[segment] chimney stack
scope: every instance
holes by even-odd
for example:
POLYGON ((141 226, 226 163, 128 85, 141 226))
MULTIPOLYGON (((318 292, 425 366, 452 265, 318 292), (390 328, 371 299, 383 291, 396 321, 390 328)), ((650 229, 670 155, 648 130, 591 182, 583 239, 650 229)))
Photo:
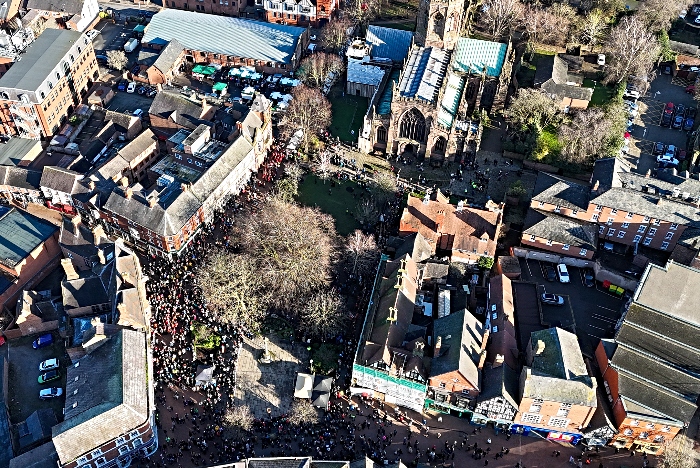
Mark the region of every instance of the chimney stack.
POLYGON ((592 191, 595 193, 596 192, 598 192, 600 185, 599 180, 596 180, 593 187, 592 191))
POLYGON ((75 280, 79 278, 79 276, 76 271, 75 268, 70 259, 61 259, 61 264, 65 272, 67 277, 66 279, 69 281, 75 280))
POLYGON ((504 362, 504 355, 502 354, 496 354, 496 356, 494 362, 494 367, 496 367, 502 365, 504 362))
POLYGON ((645 178, 650 178, 651 174, 651 169, 648 169, 645 174, 645 178))
POLYGON ((148 201, 149 208, 153 208, 157 203, 158 201, 158 197, 152 196, 154 197, 149 198, 148 201))
POLYGON ((187 192, 189 188, 189 185, 186 183, 182 183, 181 185, 181 189, 183 192, 187 192))
POLYGON ((131 199, 133 195, 133 191, 132 188, 128 187, 124 189, 124 192, 125 198, 130 199, 131 199))
POLYGON ((105 265, 106 263, 106 259, 104 253, 105 252, 101 249, 97 249, 97 254, 100 264, 105 265))
POLYGON ((82 220, 80 215, 78 214, 71 219, 71 221, 74 227, 76 227, 80 225, 82 220))
POLYGON ((96 186, 95 181, 91 180, 90 180, 88 184, 88 188, 91 190, 95 190, 96 186))
POLYGON ((97 225, 92 229, 92 233, 94 238, 94 243, 98 245, 99 241, 102 237, 106 237, 104 230, 105 229, 101 226, 103 225, 97 225))
POLYGON ((120 184, 122 188, 127 188, 129 184, 128 182, 128 178, 127 177, 122 177, 119 181, 120 184))
POLYGON ((538 340, 536 344, 535 354, 538 355, 542 354, 543 353, 545 349, 545 345, 544 341, 540 340, 538 340))
POLYGON ((434 347, 434 357, 436 358, 439 356, 441 348, 442 340, 441 336, 438 336, 434 347))

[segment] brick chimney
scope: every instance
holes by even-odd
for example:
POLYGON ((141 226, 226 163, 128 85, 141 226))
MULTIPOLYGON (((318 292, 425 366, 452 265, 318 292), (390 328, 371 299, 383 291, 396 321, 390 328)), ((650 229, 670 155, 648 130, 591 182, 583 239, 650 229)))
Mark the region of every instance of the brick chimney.
POLYGON ((91 190, 95 190, 96 186, 95 181, 91 180, 90 180, 88 184, 88 188, 91 190))
POLYGON ((126 177, 122 177, 119 181, 120 186, 124 188, 128 187, 129 183, 128 182, 128 178, 126 177))
POLYGON ((436 232, 441 232, 441 228, 444 223, 445 217, 445 211, 443 210, 438 210, 435 217, 436 232))
POLYGON ((61 264, 67 276, 66 280, 70 281, 78 279, 79 277, 71 260, 69 259, 61 259, 61 264))
POLYGON ((133 191, 132 188, 128 187, 126 187, 124 191, 125 198, 127 199, 131 199, 133 195, 133 191))
POLYGON ((438 336, 434 347, 434 357, 438 357, 440 352, 442 343, 442 339, 441 336, 438 336))
POLYGON ((104 230, 104 229, 101 225, 97 225, 92 229, 92 233, 94 238, 94 243, 97 244, 102 237, 106 237, 104 230))
POLYGON ((504 362, 504 358, 505 358, 503 354, 496 354, 493 367, 497 367, 503 364, 504 362))
POLYGON ((154 196, 149 198, 148 201, 149 208, 153 208, 158 202, 159 198, 154 196))
POLYGON ((97 249, 97 254, 100 264, 105 265, 106 263, 106 259, 104 253, 105 252, 101 249, 97 249))
POLYGON ((541 340, 538 340, 536 344, 535 353, 537 355, 539 355, 543 353, 545 349, 545 342, 541 340))

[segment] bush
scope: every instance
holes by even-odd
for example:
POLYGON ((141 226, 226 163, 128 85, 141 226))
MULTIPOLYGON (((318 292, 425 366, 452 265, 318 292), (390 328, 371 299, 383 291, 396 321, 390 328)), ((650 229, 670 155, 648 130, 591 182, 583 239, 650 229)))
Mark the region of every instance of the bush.
POLYGON ((494 258, 490 257, 489 257, 484 256, 480 257, 477 263, 478 267, 484 270, 490 270, 493 266, 494 262, 494 258))
POLYGON ((561 153, 562 146, 554 130, 542 130, 537 137, 536 144, 532 156, 534 160, 541 162, 554 159, 561 153))
POLYGON ((214 349, 219 347, 221 343, 221 338, 205 325, 198 322, 194 322, 191 329, 194 336, 193 344, 196 348, 209 349, 214 349))
POLYGON ((329 343, 323 343, 316 347, 314 346, 311 353, 311 359, 313 359, 313 372, 323 375, 328 375, 336 369, 338 357, 340 352, 340 348, 337 345, 329 343))
POLYGON ((510 187, 508 190, 507 195, 510 196, 515 197, 519 197, 525 194, 527 191, 520 180, 516 180, 510 187))

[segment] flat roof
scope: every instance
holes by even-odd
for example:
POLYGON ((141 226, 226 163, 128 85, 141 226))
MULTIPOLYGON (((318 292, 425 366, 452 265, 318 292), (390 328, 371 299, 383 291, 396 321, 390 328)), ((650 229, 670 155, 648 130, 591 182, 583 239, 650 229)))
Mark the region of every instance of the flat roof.
POLYGON ((76 42, 82 34, 74 30, 46 29, 27 49, 25 53, 21 56, 21 60, 15 62, 10 68, 0 79, 0 87, 13 88, 29 91, 34 91, 38 88, 76 42))
POLYGON ((58 230, 58 227, 31 214, 17 209, 3 206, 0 209, 0 261, 12 269, 24 259, 35 249, 58 230))
POLYGON ((687 322, 700 326, 700 311, 697 306, 700 299, 700 291, 697 286, 700 281, 700 270, 672 262, 663 267, 650 263, 641 279, 633 300, 638 304, 687 322))
POLYGON ((28 152, 38 145, 41 147, 41 141, 24 138, 12 138, 5 143, 0 143, 0 166, 16 166, 28 152))
POLYGON ((142 42, 145 43, 165 45, 174 39, 188 49, 257 60, 266 62, 291 63, 299 39, 306 29, 298 27, 256 21, 244 19, 170 9, 166 9, 154 15, 146 29, 142 42))

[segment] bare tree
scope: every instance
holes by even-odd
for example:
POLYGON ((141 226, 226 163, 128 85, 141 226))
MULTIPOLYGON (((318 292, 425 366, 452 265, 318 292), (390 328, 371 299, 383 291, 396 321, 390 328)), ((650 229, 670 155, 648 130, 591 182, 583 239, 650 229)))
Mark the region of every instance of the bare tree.
POLYGON ((248 258, 222 250, 218 250, 210 254, 200 269, 198 277, 198 283, 201 288, 208 307, 217 317, 219 321, 226 323, 241 324, 253 331, 258 330, 268 307, 268 296, 259 279, 253 263, 248 258))
POLYGON ((658 460, 658 468, 698 468, 698 463, 693 448, 693 441, 684 434, 678 434, 674 439, 664 444, 664 451, 658 460))
POLYGON ((366 29, 368 24, 378 16, 381 10, 381 0, 348 0, 346 3, 345 12, 347 12, 355 23, 359 25, 363 30, 366 29))
POLYGON ((275 307, 288 310, 293 309, 315 291, 324 288, 329 284, 331 267, 337 252, 337 238, 333 218, 313 208, 304 207, 275 198, 271 198, 256 213, 247 215, 237 226, 236 234, 240 237, 244 255, 248 256, 255 267, 256 275, 254 281, 261 284, 270 295, 270 302, 275 307))
POLYGON ((522 130, 532 127, 539 129, 547 126, 557 120, 560 112, 557 102, 541 90, 532 88, 521 88, 512 103, 507 112, 509 119, 517 129, 522 130))
POLYGON ((669 29, 673 20, 678 18, 680 11, 684 9, 688 4, 680 0, 646 0, 640 4, 637 15, 641 15, 643 19, 650 31, 655 33, 663 30, 665 31, 669 29))
POLYGON ((571 24, 576 15, 574 10, 568 5, 560 3, 556 3, 546 9, 536 5, 529 5, 525 8, 522 21, 530 43, 534 44, 541 43, 561 45, 566 42, 571 24))
POLYGON ((312 405, 309 401, 300 399, 295 399, 291 406, 288 417, 289 422, 294 425, 309 424, 317 423, 319 419, 318 409, 312 405))
POLYGON ((248 405, 242 405, 227 409, 223 419, 224 419, 223 424, 227 430, 228 430, 236 436, 242 435, 242 433, 248 432, 252 429, 255 418, 248 405))
POLYGON ((600 9, 594 9, 587 14, 579 16, 579 18, 576 25, 577 33, 582 43, 587 45, 592 48, 600 44, 608 28, 608 19, 600 9))
POLYGON ((295 88, 292 92, 293 98, 281 121, 284 128, 283 136, 289 137, 298 130, 303 130, 303 139, 304 151, 308 152, 310 143, 314 135, 321 133, 330 125, 332 117, 331 105, 325 96, 317 89, 301 85, 295 88))
POLYGON ((333 81, 338 79, 345 68, 344 61, 336 54, 321 52, 317 52, 303 59, 300 64, 297 76, 309 86, 321 88, 329 81, 333 81))
POLYGON ((356 230, 347 237, 345 248, 347 257, 352 264, 352 274, 357 273, 361 275, 368 273, 375 267, 379 256, 379 251, 373 235, 365 234, 361 230, 356 230))
POLYGON ((319 41, 323 47, 334 52, 339 51, 347 42, 351 32, 354 27, 352 21, 346 17, 342 17, 334 20, 326 24, 321 30, 319 37, 319 41))
POLYGON ((623 17, 620 21, 611 31, 604 46, 609 58, 604 83, 619 83, 630 75, 647 76, 659 54, 660 47, 654 32, 649 30, 643 20, 637 15, 623 17))
POLYGON ((294 162, 289 162, 284 165, 284 172, 287 177, 295 179, 300 180, 304 173, 304 171, 300 165, 294 162))
POLYGON ((611 156, 618 150, 621 144, 626 115, 621 104, 605 109, 598 107, 593 107, 576 112, 571 120, 559 128, 559 139, 562 143, 562 157, 569 162, 579 164, 589 164, 598 157, 611 156))
POLYGON ((345 329, 345 305, 343 300, 339 293, 334 289, 320 289, 312 295, 310 297, 303 306, 302 317, 305 330, 312 335, 324 339, 336 336, 345 329))
POLYGON ((374 225, 378 220, 380 212, 374 199, 375 198, 363 198, 355 207, 355 214, 356 218, 361 225, 366 226, 374 225))
POLYGON ((320 151, 316 156, 313 161, 313 169, 317 176, 325 182, 330 177, 333 170, 332 158, 331 154, 327 151, 320 151))
POLYGON ((484 0, 481 6, 480 20, 487 26, 492 36, 499 38, 504 36, 509 33, 511 29, 521 18, 523 11, 523 5, 517 0, 484 0))
POLYGON ((128 62, 128 58, 123 50, 111 50, 107 52, 107 64, 112 68, 120 71, 125 69, 128 62))

